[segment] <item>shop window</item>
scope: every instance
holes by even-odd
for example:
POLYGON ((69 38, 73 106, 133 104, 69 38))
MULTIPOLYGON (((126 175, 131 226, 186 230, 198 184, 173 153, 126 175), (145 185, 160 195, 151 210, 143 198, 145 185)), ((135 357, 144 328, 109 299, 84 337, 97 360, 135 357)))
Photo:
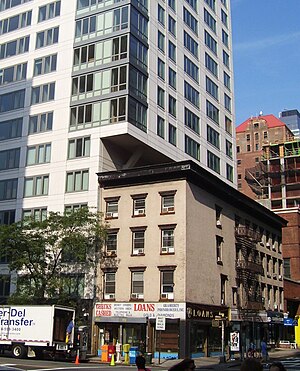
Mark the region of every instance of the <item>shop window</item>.
POLYGON ((162 300, 174 300, 174 269, 170 270, 172 269, 168 270, 167 269, 165 270, 161 270, 161 295, 160 295, 162 300))
POLYGON ((114 272, 105 272, 104 275, 104 299, 107 300, 113 300, 115 299, 116 281, 116 273, 114 272))
POLYGON ((131 299, 135 300, 144 298, 144 271, 135 271, 131 272, 131 299))
POLYGON ((133 197, 132 195, 133 201, 133 216, 145 216, 145 215, 146 195, 134 195, 133 197))
POLYGON ((118 210, 119 196, 118 198, 108 199, 104 200, 106 201, 106 213, 105 215, 107 219, 110 218, 118 218, 118 210))

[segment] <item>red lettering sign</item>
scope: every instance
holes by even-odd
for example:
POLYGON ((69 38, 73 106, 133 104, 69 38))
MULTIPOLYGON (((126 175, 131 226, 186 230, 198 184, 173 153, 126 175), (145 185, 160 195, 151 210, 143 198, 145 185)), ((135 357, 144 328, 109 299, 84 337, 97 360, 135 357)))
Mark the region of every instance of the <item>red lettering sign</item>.
POLYGON ((135 303, 134 306, 134 311, 142 312, 140 311, 147 312, 154 312, 155 310, 155 305, 153 304, 143 304, 135 303))

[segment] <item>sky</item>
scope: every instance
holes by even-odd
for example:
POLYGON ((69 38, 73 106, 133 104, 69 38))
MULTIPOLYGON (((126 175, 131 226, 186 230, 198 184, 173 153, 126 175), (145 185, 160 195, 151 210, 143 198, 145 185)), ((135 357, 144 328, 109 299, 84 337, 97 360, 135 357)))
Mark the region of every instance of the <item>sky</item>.
POLYGON ((256 116, 262 111, 264 115, 271 114, 278 117, 280 112, 286 109, 300 109, 300 0, 231 0, 233 50, 236 126, 252 116, 256 116))

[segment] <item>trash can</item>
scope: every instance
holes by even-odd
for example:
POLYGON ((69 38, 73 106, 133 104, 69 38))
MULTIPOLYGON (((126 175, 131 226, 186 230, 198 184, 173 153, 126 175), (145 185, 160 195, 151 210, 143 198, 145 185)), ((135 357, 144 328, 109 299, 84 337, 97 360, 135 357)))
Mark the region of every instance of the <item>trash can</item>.
POLYGON ((124 363, 128 365, 129 363, 129 354, 130 344, 123 344, 123 349, 124 359, 124 363))
POLYGON ((101 354, 101 361, 104 362, 108 362, 108 345, 103 345, 101 348, 102 353, 101 354))
POLYGON ((129 352, 129 361, 131 365, 135 364, 135 361, 138 354, 138 347, 136 346, 132 346, 134 347, 130 347, 129 352))
POLYGON ((146 364, 150 365, 152 362, 152 353, 146 353, 145 356, 146 364))

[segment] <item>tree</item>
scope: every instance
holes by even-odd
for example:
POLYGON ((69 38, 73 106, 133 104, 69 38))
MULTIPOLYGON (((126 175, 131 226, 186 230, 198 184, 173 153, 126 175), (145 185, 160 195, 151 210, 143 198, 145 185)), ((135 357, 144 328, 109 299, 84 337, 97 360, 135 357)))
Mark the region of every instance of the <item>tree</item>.
POLYGON ((0 225, 0 258, 7 259, 10 270, 16 273, 17 280, 16 285, 16 291, 9 299, 10 304, 48 304, 52 303, 68 305, 76 305, 81 295, 82 277, 91 291, 89 296, 94 297, 95 293, 95 273, 99 263, 103 256, 102 247, 106 237, 107 225, 103 222, 101 213, 94 213, 85 208, 81 208, 71 213, 61 214, 57 212, 50 212, 46 220, 42 221, 37 221, 31 218, 9 225, 0 225))

